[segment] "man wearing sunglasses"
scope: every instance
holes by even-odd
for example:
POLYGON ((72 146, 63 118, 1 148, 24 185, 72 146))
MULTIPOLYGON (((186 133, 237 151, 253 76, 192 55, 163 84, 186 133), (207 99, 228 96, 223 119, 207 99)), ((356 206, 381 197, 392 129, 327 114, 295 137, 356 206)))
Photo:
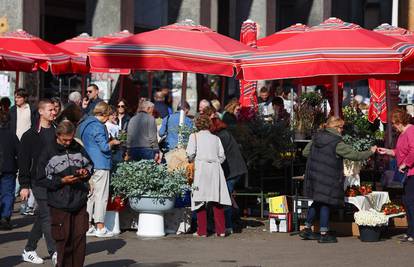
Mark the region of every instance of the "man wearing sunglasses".
POLYGON ((99 87, 95 84, 90 84, 87 88, 87 98, 84 98, 82 102, 82 108, 85 114, 89 115, 93 115, 92 113, 95 107, 98 103, 104 101, 100 98, 99 97, 99 87))

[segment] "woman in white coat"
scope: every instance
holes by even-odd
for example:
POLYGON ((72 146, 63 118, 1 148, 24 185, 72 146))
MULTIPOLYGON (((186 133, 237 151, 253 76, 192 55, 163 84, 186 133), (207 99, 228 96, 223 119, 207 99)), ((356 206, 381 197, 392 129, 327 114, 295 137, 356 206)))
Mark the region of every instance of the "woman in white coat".
POLYGON ((190 161, 195 161, 195 171, 192 196, 191 202, 192 206, 192 210, 197 212, 197 222, 198 226, 197 233, 198 236, 207 236, 207 215, 206 208, 207 204, 213 206, 215 227, 217 236, 225 237, 225 222, 223 205, 231 205, 231 199, 227 188, 226 181, 221 165, 225 159, 224 149, 219 138, 210 133, 209 129, 211 125, 211 119, 206 115, 202 115, 197 118, 195 122, 198 132, 190 135, 186 152, 190 161))

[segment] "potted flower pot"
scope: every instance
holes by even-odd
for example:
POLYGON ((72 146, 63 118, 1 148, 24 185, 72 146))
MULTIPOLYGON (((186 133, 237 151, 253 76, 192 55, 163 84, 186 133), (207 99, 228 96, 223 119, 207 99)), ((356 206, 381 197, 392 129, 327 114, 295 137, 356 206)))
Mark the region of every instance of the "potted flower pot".
POLYGON ((376 226, 369 226, 359 225, 360 240, 363 242, 376 242, 380 241, 381 231, 382 231, 382 227, 376 226))
POLYGON ((130 207, 135 211, 139 213, 138 228, 137 235, 141 237, 160 237, 165 236, 164 225, 164 212, 169 210, 173 208, 175 203, 175 198, 160 198, 148 197, 142 196, 144 197, 132 197, 129 199, 130 207))

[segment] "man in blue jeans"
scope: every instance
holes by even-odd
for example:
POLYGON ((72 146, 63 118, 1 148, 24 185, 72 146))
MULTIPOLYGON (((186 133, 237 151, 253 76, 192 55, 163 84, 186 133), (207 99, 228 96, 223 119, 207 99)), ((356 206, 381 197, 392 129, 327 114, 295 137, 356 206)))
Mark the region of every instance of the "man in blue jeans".
POLYGON ((154 110, 154 104, 149 101, 144 101, 139 104, 138 113, 131 118, 128 125, 127 136, 127 141, 128 155, 131 160, 139 161, 143 159, 150 160, 154 160, 159 163, 161 160, 158 143, 157 134, 157 128, 155 119, 152 115, 154 110))
POLYGON ((0 179, 0 230, 11 230, 12 226, 10 220, 12 213, 15 196, 16 177, 17 169, 17 157, 19 140, 18 140, 17 136, 8 129, 9 115, 4 111, 0 111, 0 170, 1 174, 0 179))

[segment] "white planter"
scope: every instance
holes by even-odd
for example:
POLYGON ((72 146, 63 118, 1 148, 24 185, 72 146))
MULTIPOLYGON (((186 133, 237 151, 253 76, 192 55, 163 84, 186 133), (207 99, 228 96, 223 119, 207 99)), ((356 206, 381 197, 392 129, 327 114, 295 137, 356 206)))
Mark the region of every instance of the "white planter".
POLYGON ((141 237, 161 237, 165 236, 164 225, 164 212, 169 210, 173 208, 175 203, 175 198, 165 198, 161 200, 157 200, 154 198, 146 197, 134 198, 129 198, 129 203, 131 207, 134 211, 139 212, 139 216, 138 225, 137 235, 141 237))

